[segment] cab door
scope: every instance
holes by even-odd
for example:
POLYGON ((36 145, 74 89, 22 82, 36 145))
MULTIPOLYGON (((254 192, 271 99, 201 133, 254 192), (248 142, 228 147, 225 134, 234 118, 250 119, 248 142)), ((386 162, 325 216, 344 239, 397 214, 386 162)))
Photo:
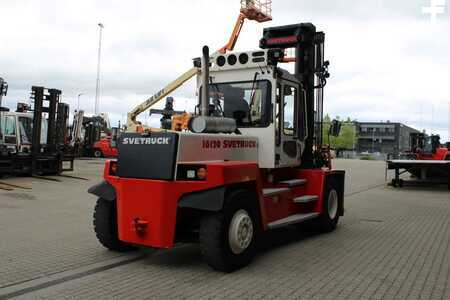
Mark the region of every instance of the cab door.
POLYGON ((278 108, 278 116, 277 120, 278 124, 277 145, 278 167, 290 167, 300 165, 302 153, 304 148, 304 141, 306 137, 306 119, 305 100, 304 93, 299 84, 291 81, 281 81, 277 88, 278 108))

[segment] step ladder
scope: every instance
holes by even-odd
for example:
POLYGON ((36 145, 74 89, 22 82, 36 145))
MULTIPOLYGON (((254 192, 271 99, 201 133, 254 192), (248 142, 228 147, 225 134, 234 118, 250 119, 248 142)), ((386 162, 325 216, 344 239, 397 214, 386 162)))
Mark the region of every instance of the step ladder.
POLYGON ((272 222, 268 224, 269 229, 274 229, 282 227, 299 223, 307 221, 315 218, 319 216, 319 213, 314 212, 312 213, 298 214, 292 215, 282 219, 272 222))
POLYGON ((293 202, 296 203, 301 203, 305 204, 306 203, 310 203, 318 200, 319 197, 316 195, 303 195, 305 196, 300 196, 293 199, 293 202))
MULTIPOLYGON (((279 187, 267 188, 263 189, 263 193, 264 197, 269 198, 275 197, 284 193, 292 193, 292 188, 304 186, 308 183, 306 179, 291 179, 277 182, 277 185, 281 185, 283 187, 279 187)), ((315 212, 311 212, 309 213, 305 213, 295 214, 282 219, 277 220, 272 222, 268 224, 269 229, 274 229, 286 226, 303 222, 313 219, 319 216, 319 213, 315 212)), ((316 195, 301 195, 303 196, 298 196, 292 199, 293 203, 298 204, 306 204, 314 202, 320 198, 316 195)))
POLYGON ((278 184, 287 185, 289 187, 293 187, 302 186, 306 185, 307 181, 306 179, 292 179, 290 180, 286 180, 278 182, 278 184))

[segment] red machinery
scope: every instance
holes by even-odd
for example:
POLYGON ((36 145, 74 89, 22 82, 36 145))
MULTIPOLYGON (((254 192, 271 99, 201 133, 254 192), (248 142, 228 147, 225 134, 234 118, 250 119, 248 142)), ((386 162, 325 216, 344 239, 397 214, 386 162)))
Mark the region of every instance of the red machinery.
POLYGON ((94 143, 93 148, 93 153, 94 157, 117 157, 118 153, 118 152, 117 148, 111 146, 111 137, 106 137, 94 143))
POLYGON ((411 150, 401 156, 405 159, 387 161, 387 168, 395 171, 394 179, 392 179, 391 185, 395 187, 402 187, 405 182, 410 183, 429 183, 448 184, 450 189, 450 150, 442 145, 441 145, 439 136, 435 135, 427 136, 422 133, 411 133, 410 138, 410 142, 411 150), (404 173, 409 173, 416 179, 405 181, 399 177, 404 173))
POLYGON ((439 161, 446 160, 450 160, 450 150, 442 145, 441 145, 440 141, 440 137, 437 135, 426 136, 422 133, 412 133, 410 136, 411 153, 413 154, 415 159, 422 160, 434 160, 439 161))
POLYGON ((193 62, 198 69, 197 90, 199 101, 196 112, 189 121, 189 131, 162 130, 139 133, 122 133, 118 143, 119 153, 117 161, 106 161, 103 182, 91 188, 89 192, 99 197, 94 214, 94 227, 99 241, 107 248, 117 251, 131 250, 137 246, 157 248, 172 248, 176 242, 199 241, 205 261, 215 269, 228 272, 241 268, 250 262, 255 253, 259 236, 265 231, 295 224, 305 224, 319 231, 331 231, 336 228, 339 218, 344 212, 344 188, 345 172, 331 169, 328 157, 321 151, 323 89, 326 83, 328 62, 324 62, 324 49, 325 33, 316 31, 315 25, 307 23, 265 29, 260 44, 261 49, 238 53, 217 53, 210 57, 208 48, 204 46, 202 58, 193 62), (291 73, 277 66, 284 60, 284 50, 294 48, 296 53, 295 74, 291 73))

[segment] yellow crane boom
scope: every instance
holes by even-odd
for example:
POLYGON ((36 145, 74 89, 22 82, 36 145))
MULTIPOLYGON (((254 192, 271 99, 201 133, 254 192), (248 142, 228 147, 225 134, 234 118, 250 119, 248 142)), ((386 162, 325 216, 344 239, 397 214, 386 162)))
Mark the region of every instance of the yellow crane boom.
MULTIPOLYGON (((213 54, 221 53, 223 54, 233 50, 243 26, 245 19, 254 20, 261 23, 272 20, 271 15, 271 0, 262 1, 256 0, 241 0, 241 8, 239 16, 236 22, 232 33, 226 45, 213 54)), ((137 122, 137 116, 151 107, 178 88, 193 77, 199 72, 199 68, 193 67, 146 100, 128 113, 126 126, 128 132, 139 132, 144 130, 143 126, 137 122)))
POLYGON ((196 67, 193 67, 175 80, 170 83, 165 87, 136 107, 132 111, 128 113, 127 120, 127 131, 132 132, 137 132, 142 130, 142 126, 136 120, 137 116, 154 105, 162 99, 167 96, 197 74, 198 70, 196 67))

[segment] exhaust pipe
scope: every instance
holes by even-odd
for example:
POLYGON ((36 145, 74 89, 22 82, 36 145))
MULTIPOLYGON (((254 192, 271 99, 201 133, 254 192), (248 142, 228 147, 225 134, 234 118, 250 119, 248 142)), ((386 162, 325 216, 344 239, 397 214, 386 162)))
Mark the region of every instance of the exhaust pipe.
POLYGON ((204 46, 202 50, 201 65, 201 83, 202 87, 200 109, 201 115, 191 118, 189 122, 188 127, 191 132, 198 133, 235 133, 237 128, 236 124, 236 120, 231 118, 217 117, 213 117, 209 116, 209 105, 210 107, 209 98, 209 79, 210 81, 209 70, 210 59, 209 56, 209 50, 208 46, 204 46))
POLYGON ((201 102, 201 115, 204 116, 209 116, 209 65, 210 61, 209 60, 209 50, 208 46, 204 46, 202 50, 201 65, 201 72, 202 90, 201 97, 202 101, 201 102))

